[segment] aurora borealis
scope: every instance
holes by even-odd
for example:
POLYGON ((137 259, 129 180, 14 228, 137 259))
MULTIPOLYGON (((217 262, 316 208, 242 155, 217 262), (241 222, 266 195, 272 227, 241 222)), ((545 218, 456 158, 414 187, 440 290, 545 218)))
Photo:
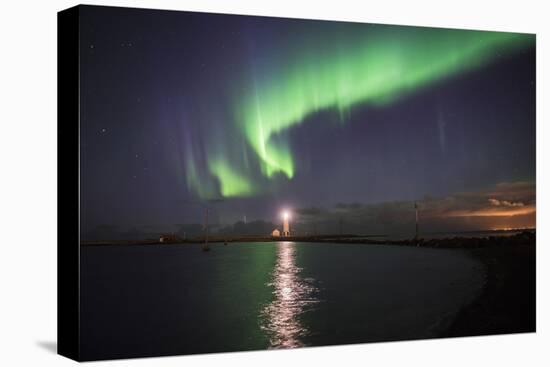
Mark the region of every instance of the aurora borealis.
MULTIPOLYGON (((244 217, 271 221, 284 205, 295 209, 330 208, 329 221, 348 214, 334 205, 359 203, 361 207, 429 198, 470 198, 458 193, 475 193, 475 207, 449 206, 449 212, 472 213, 493 213, 490 200, 521 203, 534 208, 534 196, 495 192, 497 185, 535 182, 534 155, 535 96, 534 73, 535 35, 524 34, 192 13, 118 9, 108 13, 96 7, 83 13, 81 54, 82 62, 82 112, 83 216, 90 231, 98 225, 135 226, 162 226, 201 222, 201 211, 188 202, 204 205, 212 200, 220 201, 213 210, 213 223, 226 226, 244 217)), ((361 213, 363 223, 377 221, 377 215, 361 213)), ((487 224, 483 226, 514 225, 507 222, 487 224)))
MULTIPOLYGON (((275 66, 269 76, 258 81, 256 75, 242 96, 237 98, 234 106, 235 114, 225 123, 236 126, 253 152, 263 176, 269 178, 278 173, 292 180, 296 169, 292 152, 284 139, 274 140, 274 136, 303 122, 309 116, 323 110, 334 109, 339 113, 339 118, 343 123, 352 106, 360 104, 388 105, 403 95, 414 92, 429 84, 478 67, 491 60, 494 55, 510 53, 533 44, 533 37, 526 35, 494 32, 378 26, 374 29, 365 25, 366 29, 350 37, 346 34, 327 47, 322 39, 314 38, 309 40, 275 66)), ((254 195, 266 184, 265 180, 257 180, 248 156, 218 154, 206 152, 209 172, 218 182, 219 190, 197 190, 198 194, 206 198, 218 195, 225 197, 254 195)), ((187 161, 187 177, 192 186, 198 186, 192 155, 187 161)), ((208 143, 215 145, 225 145, 229 143, 214 139, 208 143)), ((201 180, 212 180, 203 174, 201 180)))
MULTIPOLYGON (((272 142, 270 137, 304 121, 307 116, 324 109, 337 109, 341 116, 345 116, 347 110, 357 104, 388 104, 406 93, 411 93, 427 84, 479 66, 490 59, 496 52, 509 52, 533 42, 530 36, 503 33, 397 27, 389 29, 380 26, 381 30, 370 30, 347 47, 341 45, 347 43, 344 38, 334 47, 329 46, 320 51, 310 53, 304 50, 288 59, 295 60, 260 85, 253 88, 238 107, 237 122, 260 160, 263 174, 268 177, 279 172, 291 179, 295 170, 292 155, 287 146, 272 142)), ((218 178, 222 187, 234 185, 233 177, 226 175, 224 171, 213 169, 212 173, 218 178)), ((318 49, 324 48, 322 40, 316 40, 318 49)), ((237 190, 235 194, 248 194, 246 190, 237 190)))

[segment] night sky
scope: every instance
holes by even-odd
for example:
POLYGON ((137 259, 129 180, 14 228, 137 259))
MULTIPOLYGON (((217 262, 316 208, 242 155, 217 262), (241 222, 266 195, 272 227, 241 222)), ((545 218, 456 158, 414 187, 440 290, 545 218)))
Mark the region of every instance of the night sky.
POLYGON ((309 233, 342 230, 357 233, 409 233, 414 225, 414 201, 418 201, 423 231, 429 232, 524 227, 535 227, 535 35, 271 18, 83 6, 81 10, 81 229, 84 238, 107 237, 117 231, 154 232, 172 231, 203 220, 203 204, 211 207, 213 231, 222 231, 245 217, 248 223, 260 220, 279 224, 282 209, 291 210, 295 230, 309 233))

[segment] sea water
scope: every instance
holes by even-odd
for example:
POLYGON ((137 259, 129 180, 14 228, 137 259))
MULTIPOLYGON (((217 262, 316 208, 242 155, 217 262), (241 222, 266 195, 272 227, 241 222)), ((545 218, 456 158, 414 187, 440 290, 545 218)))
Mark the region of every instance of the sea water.
POLYGON ((85 246, 81 248, 81 352, 84 359, 120 358, 138 356, 219 352, 328 345, 437 337, 449 324, 460 309, 470 303, 482 289, 485 275, 484 266, 461 249, 438 249, 398 246, 319 243, 282 242, 211 244, 211 251, 203 252, 199 245, 85 246))

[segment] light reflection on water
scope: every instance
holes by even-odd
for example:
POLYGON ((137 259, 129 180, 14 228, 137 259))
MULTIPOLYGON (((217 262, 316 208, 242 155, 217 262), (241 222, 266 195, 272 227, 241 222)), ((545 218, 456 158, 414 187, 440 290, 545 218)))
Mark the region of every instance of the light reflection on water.
POLYGON ((318 289, 315 284, 315 280, 311 278, 303 278, 300 274, 302 269, 296 266, 295 256, 296 246, 294 242, 278 242, 277 262, 272 273, 271 282, 266 285, 273 289, 273 300, 262 309, 261 316, 261 328, 269 334, 271 348, 294 348, 306 345, 301 340, 310 333, 300 320, 301 315, 310 310, 320 301, 317 297, 318 289))

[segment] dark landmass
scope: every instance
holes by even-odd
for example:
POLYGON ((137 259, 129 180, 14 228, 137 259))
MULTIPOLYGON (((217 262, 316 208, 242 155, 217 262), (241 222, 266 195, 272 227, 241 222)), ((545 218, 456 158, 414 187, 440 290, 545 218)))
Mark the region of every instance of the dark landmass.
MULTIPOLYGON (((212 235, 208 236, 208 243, 221 243, 226 242, 230 243, 245 242, 273 242, 282 241, 305 242, 355 243, 350 241, 360 241, 358 243, 371 243, 368 238, 371 237, 384 237, 380 235, 361 236, 348 234, 342 235, 329 235, 307 236, 273 237, 274 236, 241 235, 236 236, 228 235, 212 235)), ((183 244, 191 244, 204 243, 206 239, 202 236, 185 239, 177 237, 163 242, 158 239, 134 240, 115 240, 93 241, 81 241, 81 245, 90 246, 113 245, 151 245, 168 244, 172 245, 183 244)), ((372 243, 385 243, 384 241, 372 241, 372 243)))
POLYGON ((468 250, 472 256, 482 262, 486 268, 486 282, 480 295, 473 303, 461 310, 448 329, 442 333, 441 337, 450 337, 535 332, 536 328, 536 257, 535 234, 528 235, 523 234, 495 242, 502 242, 497 246, 485 246, 468 250))
MULTIPOLYGON (((394 240, 386 239, 384 235, 357 235, 349 234, 329 235, 297 236, 281 237, 248 235, 236 236, 227 236, 213 235, 208 237, 208 243, 259 242, 268 242, 281 241, 327 243, 358 244, 387 245, 395 245, 440 248, 475 248, 491 246, 514 245, 534 243, 535 237, 534 229, 513 235, 506 236, 466 237, 457 237, 430 239, 426 240, 421 238, 417 239, 394 240)), ((183 239, 170 234, 170 238, 162 242, 158 239, 134 240, 87 241, 81 241, 81 245, 88 246, 115 245, 167 245, 188 244, 205 243, 205 237, 196 237, 187 239, 183 239)))

